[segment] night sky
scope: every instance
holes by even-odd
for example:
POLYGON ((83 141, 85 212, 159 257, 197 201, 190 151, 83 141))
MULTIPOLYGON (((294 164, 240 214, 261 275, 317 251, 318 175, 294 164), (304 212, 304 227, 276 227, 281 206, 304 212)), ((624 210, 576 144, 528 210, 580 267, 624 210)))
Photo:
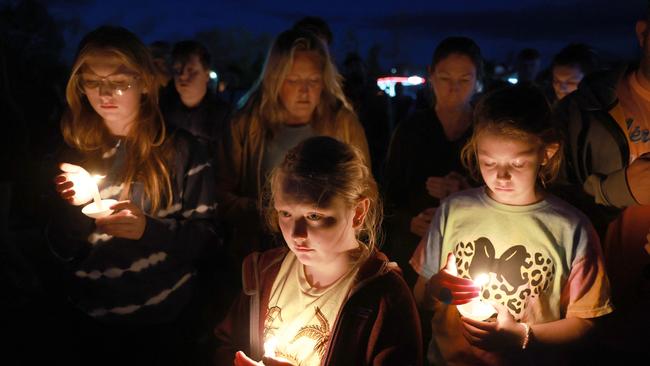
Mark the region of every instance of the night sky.
POLYGON ((423 65, 429 61, 436 44, 444 37, 458 34, 472 37, 479 43, 487 59, 504 62, 523 47, 534 47, 541 51, 545 65, 559 49, 570 42, 582 42, 592 45, 606 60, 635 58, 638 49, 634 35, 634 21, 645 12, 646 0, 519 0, 483 1, 479 0, 429 1, 404 1, 332 0, 324 2, 314 1, 210 1, 184 0, 180 2, 119 0, 102 1, 82 0, 56 0, 47 2, 50 13, 61 23, 67 25, 66 38, 68 42, 66 55, 70 55, 81 35, 101 24, 122 25, 134 31, 147 43, 157 40, 176 41, 193 37, 197 32, 218 28, 273 36, 288 27, 296 20, 305 15, 319 15, 327 21, 335 34, 333 53, 340 60, 348 51, 357 50, 364 56, 373 43, 382 43, 381 63, 386 67, 401 63, 423 65))

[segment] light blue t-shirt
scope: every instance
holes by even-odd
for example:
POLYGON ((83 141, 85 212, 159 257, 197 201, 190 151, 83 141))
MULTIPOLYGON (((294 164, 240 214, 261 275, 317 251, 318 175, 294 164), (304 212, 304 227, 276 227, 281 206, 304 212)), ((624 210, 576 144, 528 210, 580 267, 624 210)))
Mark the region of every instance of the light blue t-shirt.
MULTIPOLYGON (((523 206, 503 205, 488 196, 484 187, 456 193, 441 202, 432 221, 427 237, 416 250, 410 262, 419 275, 427 279, 436 274, 445 263, 449 252, 455 253, 458 276, 475 280, 479 274, 489 275, 489 282, 482 287, 481 299, 503 304, 516 319, 530 324, 550 322, 568 317, 592 318, 604 315, 613 310, 609 298, 609 287, 603 264, 598 237, 590 222, 581 212, 555 196, 548 195, 540 202, 523 206)), ((454 338, 463 336, 455 328, 460 326, 455 306, 436 302, 435 314, 432 323, 434 334, 432 350, 436 349, 443 354, 434 358, 473 360, 458 354, 463 352, 461 345, 468 345, 466 341, 454 338)))

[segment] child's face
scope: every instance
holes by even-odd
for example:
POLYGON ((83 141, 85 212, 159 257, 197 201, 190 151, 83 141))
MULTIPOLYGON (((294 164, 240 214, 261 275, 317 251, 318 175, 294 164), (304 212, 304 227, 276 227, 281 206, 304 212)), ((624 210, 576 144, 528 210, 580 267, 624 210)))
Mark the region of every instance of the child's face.
POLYGON ((130 70, 117 58, 110 54, 99 54, 89 57, 81 69, 80 75, 82 88, 95 112, 100 115, 111 132, 117 135, 126 135, 130 127, 137 117, 139 111, 141 96, 143 92, 142 83, 134 71, 130 70))
POLYGON ((332 200, 328 206, 320 207, 310 203, 300 202, 279 188, 274 197, 275 206, 278 216, 279 227, 288 246, 302 264, 316 268, 325 268, 329 265, 336 265, 348 260, 347 252, 359 247, 354 233, 360 222, 355 207, 348 207, 343 200, 337 197, 332 200))
POLYGON ((544 149, 537 144, 484 131, 477 139, 477 145, 478 161, 482 177, 488 188, 488 195, 498 202, 510 205, 526 205, 534 203, 542 199, 536 188, 537 174, 540 167, 545 162, 544 149))

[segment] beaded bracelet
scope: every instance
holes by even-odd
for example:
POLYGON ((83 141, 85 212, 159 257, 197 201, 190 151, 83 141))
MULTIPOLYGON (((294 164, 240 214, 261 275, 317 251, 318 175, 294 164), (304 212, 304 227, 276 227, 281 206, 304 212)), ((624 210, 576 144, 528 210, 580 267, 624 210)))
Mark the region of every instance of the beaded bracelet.
POLYGON ((522 350, 524 350, 527 348, 530 338, 531 333, 531 329, 529 325, 526 323, 519 323, 522 324, 524 326, 525 330, 525 336, 522 345, 522 350))

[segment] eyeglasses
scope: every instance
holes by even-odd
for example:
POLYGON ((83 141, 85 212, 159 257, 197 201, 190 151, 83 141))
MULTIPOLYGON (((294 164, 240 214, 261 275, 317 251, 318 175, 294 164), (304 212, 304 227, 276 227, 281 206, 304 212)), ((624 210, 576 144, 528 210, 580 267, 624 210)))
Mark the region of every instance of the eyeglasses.
POLYGON ((82 75, 77 75, 78 84, 82 89, 82 91, 86 90, 90 90, 99 88, 104 85, 112 92, 116 92, 119 96, 124 92, 133 87, 139 78, 138 76, 131 76, 111 79, 109 78, 89 79, 85 79, 82 75))

